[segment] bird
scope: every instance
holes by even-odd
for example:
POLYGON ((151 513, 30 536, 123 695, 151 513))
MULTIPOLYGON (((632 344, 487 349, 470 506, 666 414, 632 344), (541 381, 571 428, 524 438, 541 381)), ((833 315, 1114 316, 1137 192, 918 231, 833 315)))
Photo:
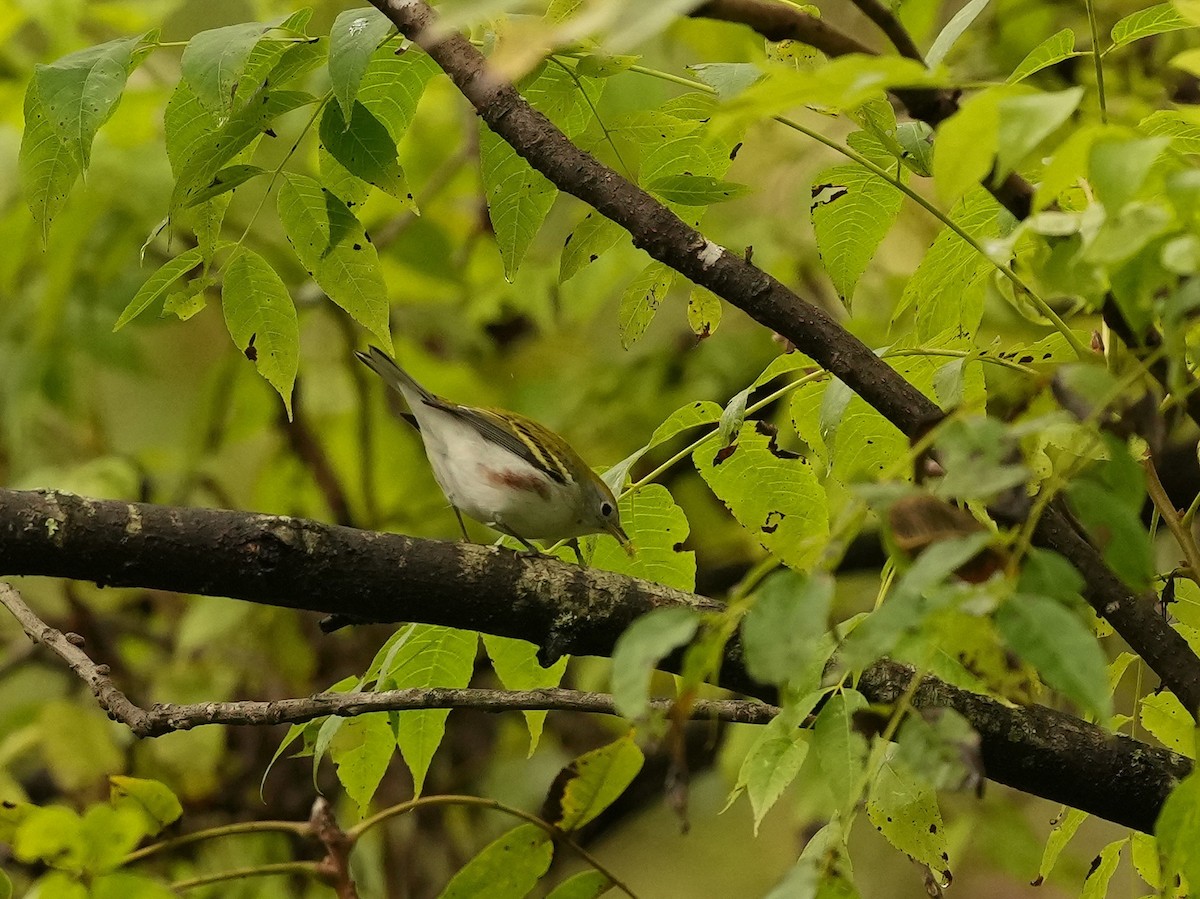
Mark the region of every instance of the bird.
POLYGON ((612 535, 631 556, 634 545, 620 524, 617 500, 611 490, 562 437, 528 417, 510 411, 453 403, 426 390, 385 351, 371 345, 368 352, 356 351, 355 356, 405 398, 417 426, 435 478, 454 511, 465 541, 469 540, 462 514, 515 539, 533 556, 542 553, 531 541, 568 541, 582 563, 577 537, 595 533, 612 535))

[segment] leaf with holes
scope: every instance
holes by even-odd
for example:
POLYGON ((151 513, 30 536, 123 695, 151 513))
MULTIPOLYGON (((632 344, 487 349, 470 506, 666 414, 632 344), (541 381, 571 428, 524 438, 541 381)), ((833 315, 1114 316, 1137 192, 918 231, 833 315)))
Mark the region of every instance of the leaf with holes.
POLYGON ((290 17, 282 17, 267 23, 249 22, 225 26, 201 32, 192 37, 185 48, 180 62, 182 79, 189 85, 204 106, 223 118, 231 112, 235 94, 235 90, 255 47, 265 34, 275 28, 303 27, 311 13, 302 11, 290 17))
POLYGON ((70 146, 62 141, 51 124, 34 79, 27 87, 24 103, 24 117, 25 125, 19 152, 19 171, 22 191, 44 244, 47 239, 51 223, 65 204, 71 189, 83 170, 83 163, 70 146))
POLYGON ((389 352, 392 347, 388 315, 389 311, 387 291, 380 272, 377 254, 361 224, 343 202, 313 179, 297 174, 285 173, 278 194, 278 211, 286 234, 302 263, 329 297, 380 340, 389 352))
POLYGON ((340 12, 330 30, 328 70, 331 84, 346 124, 350 121, 360 84, 379 46, 393 28, 391 21, 375 8, 359 8, 340 12))
POLYGON ((568 237, 564 245, 560 259, 559 282, 564 283, 576 274, 580 269, 594 261, 601 255, 619 242, 626 232, 620 225, 597 212, 593 211, 585 216, 568 237))
POLYGON ((237 348, 253 361, 258 371, 277 391, 283 400, 290 421, 292 392, 298 367, 299 329, 295 307, 284 283, 266 260, 252 251, 243 248, 228 266, 222 290, 222 305, 228 330, 237 348))
POLYGON ((549 868, 554 852, 554 844, 548 832, 533 824, 523 824, 501 836, 487 846, 458 871, 440 894, 438 899, 473 899, 485 895, 491 899, 521 899, 528 895, 549 868))
POLYGON ((691 528, 681 507, 675 502, 667 488, 659 484, 647 484, 619 498, 618 503, 620 521, 636 549, 636 554, 631 556, 611 537, 590 538, 595 541, 595 551, 589 561, 589 566, 651 581, 681 590, 692 591, 695 587, 696 565, 695 552, 683 549, 691 528))
POLYGON ((619 327, 623 347, 628 348, 643 336, 674 282, 675 271, 661 262, 653 261, 642 270, 627 287, 622 296, 618 313, 619 327))
POLYGON ((352 175, 400 200, 410 209, 416 209, 403 170, 399 162, 395 143, 385 125, 360 103, 355 102, 348 127, 344 122, 338 109, 332 105, 326 105, 319 128, 320 139, 323 146, 334 159, 352 175))
POLYGON ((840 296, 849 303, 853 296, 855 286, 899 213, 903 196, 893 185, 856 165, 840 165, 821 171, 813 182, 811 214, 818 250, 825 268, 840 296))
POLYGON ((812 465, 805 459, 777 447, 773 436, 762 423, 748 422, 743 424, 734 443, 722 448, 715 439, 708 440, 694 452, 693 459, 700 474, 738 521, 758 542, 792 568, 805 571, 821 556, 829 533, 828 507, 824 489, 819 482, 812 465))
POLYGON ((871 822, 893 846, 918 863, 938 873, 940 881, 948 883, 951 879, 946 835, 935 792, 911 771, 902 769, 893 758, 884 761, 872 782, 866 811, 871 822))

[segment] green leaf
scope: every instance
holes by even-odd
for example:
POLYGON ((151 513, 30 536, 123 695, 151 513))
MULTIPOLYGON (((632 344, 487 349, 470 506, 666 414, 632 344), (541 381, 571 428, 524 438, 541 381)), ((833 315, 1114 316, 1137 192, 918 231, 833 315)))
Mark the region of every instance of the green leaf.
POLYGON ((619 224, 594 211, 587 214, 566 239, 560 259, 559 283, 564 283, 585 266, 593 262, 619 241, 626 232, 619 224))
POLYGON ((146 310, 153 302, 165 295, 167 291, 178 279, 203 262, 202 251, 198 248, 192 248, 167 261, 146 281, 120 315, 113 328, 115 332, 146 310))
POLYGON ((157 825, 151 825, 152 831, 147 828, 148 820, 145 810, 139 806, 123 803, 117 806, 102 803, 89 806, 83 816, 79 832, 79 841, 81 852, 79 863, 83 870, 93 874, 111 870, 119 866, 124 858, 148 833, 157 831, 157 825))
MULTIPOLYGON (((377 690, 436 687, 465 688, 470 680, 477 651, 478 639, 476 633, 448 628, 416 624, 407 639, 398 649, 390 667, 381 672, 377 690)), ((429 765, 442 739, 449 709, 431 709, 399 712, 396 739, 414 780, 414 794, 420 795, 429 765)))
MULTIPOLYGON (((327 59, 327 41, 315 38, 305 42, 297 42, 293 39, 258 41, 247 58, 241 74, 237 79, 233 94, 233 105, 242 104, 267 84, 279 87, 307 72, 327 59)), ((279 23, 278 28, 293 35, 303 35, 312 16, 312 9, 302 8, 293 13, 279 23)))
POLYGON ((1156 891, 1160 890, 1162 883, 1158 848, 1155 838, 1150 834, 1134 831, 1130 835, 1131 861, 1139 876, 1151 889, 1156 891))
POLYGON ((83 163, 69 145, 60 140, 48 117, 40 96, 36 80, 31 80, 26 91, 24 103, 25 126, 19 152, 19 166, 22 191, 44 243, 48 238, 49 227, 66 202, 70 191, 83 169, 83 163))
POLYGON ((562 66, 552 62, 545 62, 519 84, 520 90, 527 100, 570 138, 574 138, 584 130, 594 117, 594 107, 598 102, 606 84, 603 80, 586 77, 581 73, 573 74, 562 66))
POLYGON ((398 56, 388 45, 375 52, 358 86, 357 99, 371 114, 384 123, 396 144, 400 142, 408 130, 415 116, 419 102, 430 79, 441 70, 428 55, 412 47, 398 56))
MULTIPOLYGON (((559 687, 570 657, 564 656, 548 667, 543 667, 537 659, 537 646, 526 641, 487 634, 482 634, 483 642, 497 676, 505 690, 519 691, 559 687)), ((532 756, 539 742, 547 711, 523 711, 530 736, 528 756, 532 756)))
POLYGON ((12 846, 15 857, 22 862, 43 861, 53 866, 78 868, 82 849, 80 844, 82 820, 74 811, 64 806, 53 805, 33 809, 17 827, 12 846))
POLYGON ((738 786, 744 786, 750 800, 754 819, 754 831, 756 836, 763 817, 774 805, 799 772, 809 749, 808 734, 796 726, 793 716, 780 714, 765 726, 743 761, 738 778, 738 786))
MULTIPOLYGON (((173 823, 181 817, 183 809, 176 795, 164 784, 159 781, 111 774, 110 779, 110 801, 115 804, 124 798, 137 803, 159 830, 173 823)), ((148 833, 157 833, 156 829, 148 833)))
POLYGON ((330 31, 328 71, 332 87, 341 109, 345 123, 350 121, 360 84, 377 49, 393 28, 392 22, 374 7, 345 10, 336 17, 330 31))
MULTIPOLYGON (((88 899, 176 899, 178 894, 161 882, 139 875, 123 871, 103 875, 93 879, 88 899)), ((50 899, 48 894, 42 893, 43 899, 50 899)))
POLYGON ((505 277, 512 281, 533 239, 549 211, 558 192, 557 188, 539 172, 535 170, 502 139, 485 126, 480 127, 480 157, 481 171, 489 213, 504 266, 505 277))
POLYGON ((127 78, 133 67, 134 49, 145 35, 115 40, 72 53, 48 65, 37 65, 34 70, 33 81, 49 124, 83 169, 87 167, 94 138, 99 128, 110 118, 120 101, 127 78))
POLYGON ((969 0, 952 18, 937 36, 926 56, 925 63, 931 69, 935 68, 942 62, 949 51, 961 36, 984 10, 988 4, 989 0, 969 0))
POLYGON ((695 610, 685 607, 666 607, 651 611, 635 620, 617 639, 612 655, 611 691, 617 711, 630 721, 639 721, 650 712, 649 691, 651 676, 659 661, 692 639, 700 624, 700 616, 695 610))
POLYGON ((807 843, 796 864, 773 890, 764 899, 859 899, 859 894, 854 884, 849 852, 840 821, 834 821, 821 828, 807 843))
POLYGON ((237 85, 258 42, 267 32, 282 25, 284 17, 269 23, 245 22, 200 32, 191 38, 185 48, 180 62, 182 79, 186 81, 202 104, 223 119, 231 111, 237 85))
POLYGON ((995 621, 1006 642, 1015 653, 1035 666, 1046 683, 1062 693, 1105 722, 1112 713, 1112 703, 1106 687, 1106 659, 1094 635, 1081 619, 1055 599, 1034 594, 1015 594, 996 611, 995 621))
POLYGON ((1021 570, 1017 588, 1020 592, 1036 594, 1054 598, 1066 603, 1077 601, 1084 586, 1083 576, 1079 572, 1070 562, 1058 553, 1034 547, 1030 549, 1021 570))
POLYGON ((827 575, 817 573, 807 576, 784 570, 767 579, 756 595, 753 604, 741 622, 741 629, 746 667, 752 678, 762 683, 783 684, 796 679, 812 665, 828 627, 828 618, 833 596, 833 581, 827 575))
MULTIPOLYGON (((208 190, 217 173, 257 139, 277 117, 312 102, 314 98, 302 92, 267 89, 257 94, 243 107, 234 112, 225 123, 214 129, 209 129, 201 119, 199 128, 187 127, 176 129, 176 136, 168 140, 168 153, 174 147, 173 162, 178 158, 177 179, 171 202, 172 212, 188 205, 195 194, 208 190)), ((187 94, 177 91, 180 106, 172 113, 169 103, 168 113, 171 118, 179 118, 187 114, 188 107, 201 105, 187 94)))
POLYGON ((720 298, 708 289, 697 285, 693 285, 689 295, 687 310, 687 320, 694 334, 701 340, 711 336, 717 329, 720 323, 723 311, 720 298))
POLYGON ((825 268, 840 296, 848 302, 852 299, 855 287, 899 213, 903 196, 895 186, 857 165, 839 165, 821 171, 813 181, 811 214, 818 250, 825 268))
POLYGON ((657 178, 645 185, 646 189, 665 201, 686 206, 702 206, 724 202, 747 195, 751 191, 748 186, 705 175, 693 175, 682 173, 657 178))
POLYGON ((684 405, 667 417, 659 427, 655 429, 648 442, 625 459, 613 466, 604 473, 603 479, 616 494, 623 490, 629 471, 649 450, 694 427, 715 423, 721 418, 722 408, 712 401, 699 401, 684 405))
POLYGON ((594 870, 587 870, 565 880, 547 895, 546 899, 596 899, 613 886, 612 881, 602 872, 594 870))
POLYGON ((1111 843, 1104 847, 1093 862, 1085 879, 1080 899, 1105 899, 1108 895, 1109 885, 1119 863, 1121 850, 1128 840, 1125 838, 1111 843))
POLYGON ((702 477, 739 523, 762 545, 793 569, 806 570, 821 556, 829 533, 828 506, 824 491, 811 464, 806 460, 777 448, 773 434, 763 430, 762 423, 747 422, 741 428, 735 442, 729 447, 719 447, 714 439, 707 441, 694 452, 693 460, 702 477))
POLYGON ((164 302, 161 317, 174 315, 181 321, 186 321, 201 311, 206 305, 204 294, 207 289, 215 285, 215 279, 206 276, 192 279, 186 282, 178 289, 169 292, 164 302))
POLYGON ((1054 828, 1048 837, 1039 867, 1037 883, 1044 882, 1052 872, 1062 851, 1073 838, 1081 825, 1088 817, 1087 813, 1076 809, 1063 807, 1054 828))
POLYGON ((960 109, 938 126, 934 148, 933 175, 938 194, 946 204, 955 204, 970 191, 978 188, 991 171, 998 146, 999 106, 1008 89, 992 88, 980 92, 961 104, 960 109))
POLYGON ((1140 590, 1148 586, 1154 573, 1153 549, 1147 532, 1138 515, 1106 486, 1087 480, 1075 480, 1068 485, 1067 493, 1072 509, 1090 533, 1103 555, 1105 562, 1129 585, 1140 590))
POLYGON ((758 82, 764 75, 764 70, 754 63, 708 63, 687 66, 698 79, 716 90, 718 98, 723 101, 731 99, 758 82))
POLYGON ((653 261, 642 270, 627 287, 622 296, 618 314, 622 345, 627 349, 642 337, 674 282, 675 271, 661 262, 653 261))
POLYGON ((1165 137, 1153 137, 1137 140, 1103 139, 1092 144, 1089 159, 1089 178, 1098 198, 1110 214, 1116 214, 1137 194, 1155 161, 1169 143, 1169 139, 1165 137))
POLYGON ((338 778, 347 794, 358 806, 361 815, 365 815, 372 797, 379 785, 395 751, 396 740, 391 721, 392 712, 373 712, 358 715, 345 719, 333 737, 329 747, 331 758, 335 764, 338 778))
POLYGON ((695 589, 696 565, 695 552, 683 548, 690 530, 686 515, 662 484, 647 484, 619 498, 618 503, 620 521, 636 548, 636 554, 631 556, 612 538, 592 538, 596 548, 589 561, 589 566, 651 581, 688 592, 695 589))
POLYGON ((319 128, 320 141, 325 148, 345 169, 358 178, 413 206, 405 175, 399 163, 396 145, 385 125, 360 103, 355 102, 348 127, 344 122, 338 109, 331 105, 326 107, 319 128))
POLYGON ((621 795, 641 769, 645 759, 631 733, 613 742, 578 757, 560 772, 552 787, 543 809, 543 818, 568 833, 582 827, 597 816, 621 795))
POLYGON ((13 886, 11 880, 6 873, 0 870, 0 899, 12 899, 13 893, 13 886))
POLYGON ((535 886, 549 868, 554 852, 554 845, 546 831, 532 824, 524 824, 508 832, 490 844, 458 871, 440 895, 440 899, 475 899, 484 895, 491 899, 523 899, 535 886))
POLYGON ((612 55, 600 53, 592 53, 577 60, 575 70, 579 75, 590 78, 605 78, 627 71, 639 61, 640 57, 631 55, 612 55))
POLYGON ((1075 35, 1071 29, 1067 28, 1056 33, 1042 42, 1030 52, 1007 79, 1008 83, 1018 83, 1033 74, 1069 58, 1085 55, 1074 51, 1075 35))
POLYGON ((247 181, 259 175, 265 174, 265 170, 256 165, 239 165, 227 166, 215 174, 210 184, 199 190, 190 197, 186 205, 189 208, 198 205, 235 189, 247 181))
POLYGON ((858 691, 844 690, 830 697, 818 714, 814 724, 811 748, 814 752, 838 809, 849 808, 858 798, 857 792, 867 758, 867 743, 865 738, 853 728, 853 714, 867 706, 866 700, 858 691))
POLYGON ((62 871, 52 871, 37 880, 34 894, 40 899, 92 899, 87 887, 67 873, 62 871))
POLYGON ((227 327, 236 347, 254 361, 257 370, 277 391, 283 400, 290 421, 292 392, 298 367, 299 349, 299 327, 295 309, 286 287, 278 275, 267 261, 251 250, 242 249, 227 268, 222 293, 222 306, 227 327))
POLYGON ((1157 110, 1140 121, 1138 128, 1149 135, 1169 137, 1170 147, 1177 152, 1188 154, 1200 154, 1200 124, 1174 110, 1157 110))
POLYGON ((894 759, 884 760, 872 783, 867 804, 867 813, 871 822, 893 846, 921 865, 925 865, 938 874, 940 882, 947 883, 952 879, 949 868, 947 839, 935 792, 912 772, 901 768, 894 759))
POLYGON ((1119 20, 1113 27, 1111 33, 1112 45, 1109 50, 1115 49, 1145 37, 1193 27, 1193 23, 1179 12, 1172 3, 1164 3, 1139 10, 1119 20))
POLYGON ((284 173, 278 195, 279 215, 289 241, 304 265, 316 282, 332 300, 381 341, 385 349, 392 351, 387 290, 379 269, 378 257, 361 224, 343 202, 312 179, 298 174, 284 173))
POLYGON ((1182 875, 1190 885, 1200 883, 1200 772, 1193 772, 1178 784, 1167 798, 1157 819, 1154 832, 1163 862, 1163 884, 1169 884, 1175 875, 1182 875))
POLYGON ((1142 726, 1166 747, 1190 758, 1196 758, 1195 722, 1177 697, 1168 691, 1146 695, 1138 701, 1139 719, 1142 726))
POLYGON ((1005 97, 1000 100, 998 108, 999 122, 997 136, 997 152, 995 180, 1002 180, 1011 172, 1044 140, 1066 122, 1078 106, 1083 94, 1083 87, 1076 87, 1055 93, 1041 93, 1005 97))

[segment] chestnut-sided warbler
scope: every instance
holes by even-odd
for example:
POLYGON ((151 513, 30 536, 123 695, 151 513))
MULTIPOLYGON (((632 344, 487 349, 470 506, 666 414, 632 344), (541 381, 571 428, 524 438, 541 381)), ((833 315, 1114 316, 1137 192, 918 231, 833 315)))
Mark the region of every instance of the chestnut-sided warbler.
POLYGON ((467 535, 461 512, 514 539, 536 554, 532 539, 558 541, 594 533, 608 533, 630 552, 630 540, 620 525, 616 499, 607 485, 561 437, 529 418, 511 412, 452 403, 427 391, 383 351, 372 345, 368 353, 356 352, 357 357, 404 397, 417 423, 435 478, 453 508, 465 539, 467 535))

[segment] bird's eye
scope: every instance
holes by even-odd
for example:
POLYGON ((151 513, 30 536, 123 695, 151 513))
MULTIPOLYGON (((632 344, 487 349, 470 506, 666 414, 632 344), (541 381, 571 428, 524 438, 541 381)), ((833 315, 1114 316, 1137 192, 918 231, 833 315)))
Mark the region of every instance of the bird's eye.
POLYGON ((600 507, 600 511, 602 516, 606 517, 612 514, 613 510, 613 506, 607 502, 603 502, 600 507))

